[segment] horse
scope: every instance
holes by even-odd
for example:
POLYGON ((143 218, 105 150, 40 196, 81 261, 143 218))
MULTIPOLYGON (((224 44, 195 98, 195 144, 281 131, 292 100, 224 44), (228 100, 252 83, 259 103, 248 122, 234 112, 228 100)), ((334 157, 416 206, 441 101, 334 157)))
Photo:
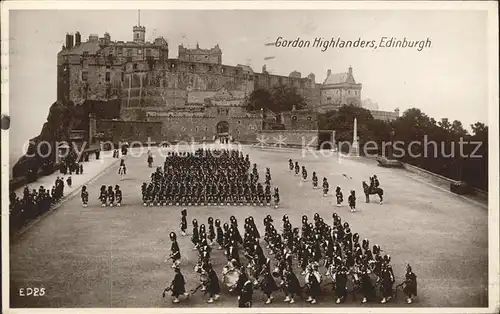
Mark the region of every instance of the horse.
POLYGON ((380 200, 380 204, 384 203, 383 202, 383 189, 378 187, 371 187, 367 185, 366 181, 363 181, 362 184, 365 196, 366 196, 366 203, 368 203, 370 202, 369 195, 373 195, 377 194, 379 196, 380 200))

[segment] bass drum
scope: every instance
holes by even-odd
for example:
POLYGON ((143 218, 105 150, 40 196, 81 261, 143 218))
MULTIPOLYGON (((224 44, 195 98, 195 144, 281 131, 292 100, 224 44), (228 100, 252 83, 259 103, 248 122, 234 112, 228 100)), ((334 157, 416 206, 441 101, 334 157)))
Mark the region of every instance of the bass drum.
POLYGON ((234 289, 235 288, 241 273, 238 269, 234 268, 235 269, 230 269, 224 268, 223 271, 223 278, 222 282, 230 289, 234 289))

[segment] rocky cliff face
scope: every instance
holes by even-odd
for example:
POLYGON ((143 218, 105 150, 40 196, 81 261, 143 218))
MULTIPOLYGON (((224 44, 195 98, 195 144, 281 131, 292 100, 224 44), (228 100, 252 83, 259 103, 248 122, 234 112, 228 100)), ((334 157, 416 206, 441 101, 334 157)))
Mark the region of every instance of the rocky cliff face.
POLYGON ((87 121, 88 112, 87 105, 76 106, 71 102, 66 103, 56 102, 51 105, 47 119, 42 128, 38 136, 32 139, 26 155, 22 156, 15 164, 12 169, 12 177, 18 177, 26 175, 29 169, 38 171, 43 163, 53 163, 55 160, 56 142, 68 141, 71 129, 79 129, 84 128, 87 121))

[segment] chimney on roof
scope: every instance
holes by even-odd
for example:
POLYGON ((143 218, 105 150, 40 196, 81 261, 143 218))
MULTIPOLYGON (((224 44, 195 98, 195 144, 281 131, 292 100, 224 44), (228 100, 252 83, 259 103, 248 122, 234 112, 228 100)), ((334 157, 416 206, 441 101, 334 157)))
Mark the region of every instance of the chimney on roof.
POLYGON ((81 34, 77 31, 75 34, 75 46, 79 46, 81 43, 81 34))
POLYGON ((66 35, 66 47, 67 49, 71 49, 73 46, 73 35, 67 34, 66 35))
POLYGON ((327 72, 327 76, 328 78, 331 74, 331 69, 328 69, 327 72))

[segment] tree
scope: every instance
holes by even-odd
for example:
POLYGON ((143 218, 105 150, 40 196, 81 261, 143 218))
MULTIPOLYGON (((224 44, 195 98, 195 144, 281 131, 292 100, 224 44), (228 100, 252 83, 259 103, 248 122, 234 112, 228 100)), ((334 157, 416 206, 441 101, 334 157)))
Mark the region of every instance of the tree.
POLYGON ((462 123, 460 122, 462 121, 454 120, 451 125, 451 130, 452 134, 458 137, 465 137, 463 136, 469 135, 468 134, 467 130, 464 129, 462 123))
POLYGON ((307 106, 302 96, 298 94, 296 88, 283 85, 279 85, 274 87, 270 90, 272 101, 273 109, 270 111, 277 112, 291 111, 294 107, 298 110, 306 108, 307 106))
POLYGON ((484 123, 480 122, 476 122, 475 124, 471 124, 470 126, 473 132, 474 136, 479 136, 484 134, 488 132, 488 128, 484 123))
POLYGON ((271 94, 268 90, 264 89, 257 89, 253 91, 252 92, 246 101, 246 106, 248 111, 255 111, 260 110, 263 108, 269 108, 272 104, 272 99, 271 94))
POLYGON ((283 112, 292 110, 295 106, 296 110, 302 109, 307 107, 306 103, 302 96, 298 94, 296 89, 282 85, 278 85, 268 90, 266 89, 255 89, 246 100, 246 106, 248 111, 255 111, 260 110, 263 108, 271 111, 277 114, 283 112))
POLYGON ((352 105, 345 105, 334 111, 329 111, 323 114, 318 115, 318 127, 322 130, 336 130, 336 140, 341 141, 353 141, 353 126, 354 118, 357 118, 357 128, 358 136, 364 141, 373 140, 373 135, 370 129, 370 125, 373 124, 374 119, 369 110, 364 108, 352 105))
POLYGON ((451 132, 452 126, 448 119, 449 118, 442 118, 440 122, 438 122, 438 126, 442 128, 443 130, 447 132, 451 132))

